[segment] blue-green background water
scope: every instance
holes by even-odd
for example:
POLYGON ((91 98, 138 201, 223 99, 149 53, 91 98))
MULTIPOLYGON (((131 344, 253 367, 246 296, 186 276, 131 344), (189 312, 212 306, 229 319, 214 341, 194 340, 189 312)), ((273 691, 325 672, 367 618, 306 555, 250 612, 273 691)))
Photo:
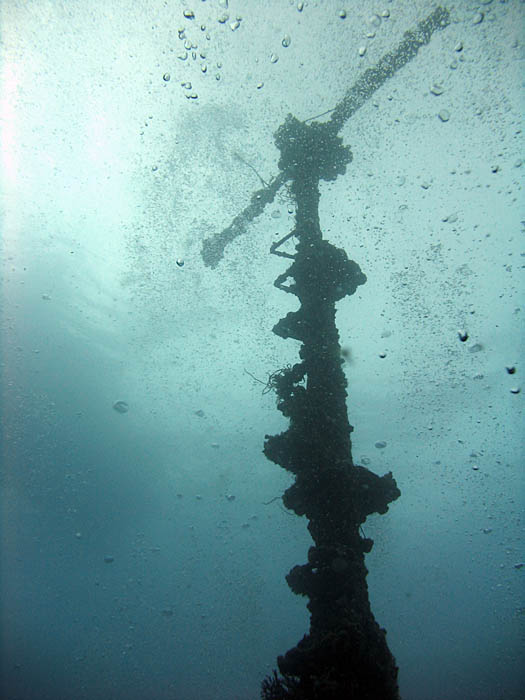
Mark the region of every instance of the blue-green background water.
MULTIPOLYGON (((287 262, 268 254, 270 245, 293 228, 293 204, 285 190, 231 247, 216 270, 203 266, 201 241, 229 225, 261 183, 249 164, 267 181, 278 173, 273 134, 289 112, 304 120, 334 107, 354 81, 435 7, 427 0, 353 3, 275 0, 141 2, 5 0, 0 7, 1 36, 1 454, 0 689, 8 700, 246 700, 258 697, 260 681, 309 628, 305 601, 291 594, 283 577, 293 565, 304 562, 310 542, 305 520, 286 513, 274 499, 290 484, 288 475, 261 455, 264 436, 287 428, 271 393, 261 393, 269 373, 298 359, 298 343, 273 336, 270 329, 297 302, 272 286, 287 262), (112 409, 118 399, 130 405, 126 414, 112 409)), ((392 470, 403 494, 386 515, 369 518, 364 529, 376 542, 367 560, 372 608, 398 661, 403 700, 516 700, 524 696, 523 424, 523 47, 525 4, 516 0, 451 5, 451 22, 349 120, 340 134, 355 156, 345 175, 321 186, 320 218, 325 236, 360 264, 369 281, 338 305, 337 320, 345 350, 354 459, 380 474, 392 470)))

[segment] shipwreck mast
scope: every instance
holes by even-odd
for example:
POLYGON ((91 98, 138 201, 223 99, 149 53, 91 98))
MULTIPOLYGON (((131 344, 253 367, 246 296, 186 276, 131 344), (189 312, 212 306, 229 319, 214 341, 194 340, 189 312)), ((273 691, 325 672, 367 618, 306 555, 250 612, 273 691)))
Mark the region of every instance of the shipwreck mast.
POLYGON ((270 382, 278 397, 277 407, 290 421, 288 429, 279 435, 265 436, 264 455, 295 475, 295 481, 283 494, 283 505, 308 519, 308 528, 314 543, 309 549, 307 563, 293 567, 286 577, 292 591, 309 598, 310 630, 297 645, 278 658, 279 670, 262 682, 262 697, 266 700, 395 700, 399 697, 396 664, 386 642, 386 632, 376 622, 369 604, 364 557, 374 543, 361 535, 361 526, 371 513, 384 513, 400 493, 391 472, 381 477, 352 461, 350 434, 353 430, 346 411, 347 386, 335 318, 335 303, 354 292, 367 281, 358 264, 347 257, 346 252, 323 239, 319 221, 320 180, 334 180, 344 173, 353 156, 337 134, 346 121, 385 81, 416 55, 419 49, 430 41, 433 32, 449 24, 449 12, 439 6, 374 67, 367 69, 332 112, 328 122, 301 122, 290 114, 275 134, 275 142, 280 151, 279 174, 268 186, 254 193, 248 206, 227 229, 203 242, 202 258, 209 267, 217 266, 226 245, 248 228, 286 181, 296 204, 295 229, 270 247, 272 253, 292 260, 290 266, 273 283, 280 289, 299 297, 300 309, 290 312, 273 327, 273 332, 283 338, 293 338, 301 342, 299 362, 272 375, 270 382), (293 254, 281 251, 279 247, 293 236, 297 242, 293 254))

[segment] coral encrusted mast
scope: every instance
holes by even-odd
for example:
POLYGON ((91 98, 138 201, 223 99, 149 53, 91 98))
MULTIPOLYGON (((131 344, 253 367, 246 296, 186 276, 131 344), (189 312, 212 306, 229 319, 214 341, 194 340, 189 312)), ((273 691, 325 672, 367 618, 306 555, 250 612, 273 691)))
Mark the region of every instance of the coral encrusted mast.
POLYGON ((283 504, 300 516, 305 515, 314 544, 309 549, 307 563, 293 567, 286 578, 293 592, 309 597, 310 630, 296 646, 277 658, 279 671, 262 681, 261 697, 265 700, 392 700, 399 698, 396 662, 386 643, 386 632, 377 624, 369 605, 364 557, 374 543, 359 533, 368 514, 385 512, 400 493, 391 472, 381 477, 352 461, 350 434, 352 430, 346 410, 347 387, 335 318, 335 304, 367 281, 358 264, 347 257, 346 252, 323 239, 318 214, 320 180, 333 180, 344 173, 353 156, 337 134, 345 122, 384 82, 416 55, 420 47, 430 42, 433 32, 450 24, 448 10, 438 7, 372 68, 365 71, 332 112, 329 121, 305 123, 289 115, 275 134, 275 142, 280 151, 279 174, 268 186, 254 193, 247 208, 224 230, 203 242, 202 257, 206 265, 216 268, 227 244, 247 229, 249 222, 259 215, 285 182, 296 203, 295 229, 270 248, 272 253, 292 260, 288 269, 275 280, 276 287, 299 298, 300 308, 281 319, 272 329, 276 335, 301 341, 300 362, 273 374, 270 382, 278 397, 277 407, 290 421, 288 429, 279 435, 265 436, 264 455, 295 475, 295 481, 283 494, 283 504), (278 250, 293 235, 297 242, 294 255, 278 250))

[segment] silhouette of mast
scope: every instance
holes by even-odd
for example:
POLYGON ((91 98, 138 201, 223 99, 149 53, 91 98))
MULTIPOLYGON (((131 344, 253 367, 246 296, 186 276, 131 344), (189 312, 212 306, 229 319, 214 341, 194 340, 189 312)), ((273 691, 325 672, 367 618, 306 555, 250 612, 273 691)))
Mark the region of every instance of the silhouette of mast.
POLYGON ((203 241, 202 256, 206 265, 216 268, 226 248, 273 199, 285 181, 296 203, 295 228, 271 247, 270 252, 292 260, 287 270, 276 278, 275 287, 299 297, 300 309, 286 314, 272 329, 276 335, 301 341, 298 363, 273 373, 268 383, 277 394, 277 407, 289 420, 289 428, 278 435, 266 436, 263 450, 266 457, 295 475, 295 481, 283 494, 283 504, 298 515, 306 515, 313 544, 309 549, 307 563, 293 567, 286 577, 292 591, 309 598, 310 630, 297 645, 278 658, 278 671, 263 681, 261 693, 264 700, 345 700, 394 700, 399 699, 396 662, 386 643, 386 632, 376 622, 369 604, 364 555, 372 550, 373 540, 361 536, 361 526, 371 513, 387 513, 389 503, 401 496, 391 472, 381 477, 353 462, 351 451, 351 431, 346 405, 347 385, 335 319, 335 303, 354 292, 367 281, 358 264, 348 258, 346 252, 323 239, 319 221, 319 180, 334 180, 344 173, 353 156, 338 133, 347 120, 372 94, 429 43, 433 33, 449 24, 449 12, 439 6, 374 67, 366 70, 331 113, 328 122, 301 122, 290 114, 275 133, 275 142, 280 151, 279 173, 269 185, 253 193, 249 204, 225 230, 203 241), (297 241, 293 255, 279 249, 292 235, 297 241))

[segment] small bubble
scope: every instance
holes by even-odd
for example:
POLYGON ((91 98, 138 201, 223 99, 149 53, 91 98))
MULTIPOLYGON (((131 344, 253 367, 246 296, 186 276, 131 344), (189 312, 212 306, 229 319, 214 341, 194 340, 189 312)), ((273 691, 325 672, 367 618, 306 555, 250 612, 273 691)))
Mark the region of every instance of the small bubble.
POLYGON ((297 5, 297 10, 300 12, 302 12, 304 8, 304 2, 298 2, 297 5))
POLYGON ((521 391, 520 387, 515 386, 517 387, 512 387, 510 390, 511 393, 516 395, 520 393, 521 391))
POLYGON ((345 19, 347 16, 346 10, 343 9, 338 12, 338 16, 342 19, 345 19))
POLYGON ((274 53, 273 52, 270 56, 270 62, 274 64, 279 60, 277 55, 274 53))
POLYGON ((362 46, 358 48, 358 54, 361 58, 362 57, 366 54, 366 47, 362 46))
POLYGON ((443 94, 443 87, 439 85, 434 83, 430 89, 430 91, 433 95, 438 96, 442 94, 443 94))
POLYGON ((463 49, 463 43, 461 42, 459 42, 455 45, 454 50, 457 52, 461 52, 463 49))
POLYGON ((191 9, 187 9, 183 11, 183 16, 187 19, 193 20, 195 19, 195 15, 193 11, 191 9))
POLYGON ((282 46, 286 48, 290 46, 291 42, 291 38, 289 35, 285 35, 282 40, 282 46))
POLYGON ((184 266, 184 259, 180 258, 176 259, 176 265, 181 268, 182 267, 184 266))
POLYGON ((165 82, 169 82, 171 77, 170 74, 171 73, 164 73, 163 75, 163 79, 165 82))
POLYGON ((259 82, 256 87, 257 87, 258 90, 262 89, 264 86, 264 82, 259 82))
POLYGON ((476 353, 481 352, 483 349, 483 345, 480 343, 475 343, 475 344, 470 347, 469 347, 468 351, 473 354, 476 353))
POLYGON ((439 119, 443 122, 448 122, 450 118, 450 114, 448 110, 443 110, 438 113, 438 115, 439 119))
POLYGON ((477 12, 472 19, 472 23, 473 25, 477 25, 483 22, 484 17, 484 13, 480 12, 477 12))

